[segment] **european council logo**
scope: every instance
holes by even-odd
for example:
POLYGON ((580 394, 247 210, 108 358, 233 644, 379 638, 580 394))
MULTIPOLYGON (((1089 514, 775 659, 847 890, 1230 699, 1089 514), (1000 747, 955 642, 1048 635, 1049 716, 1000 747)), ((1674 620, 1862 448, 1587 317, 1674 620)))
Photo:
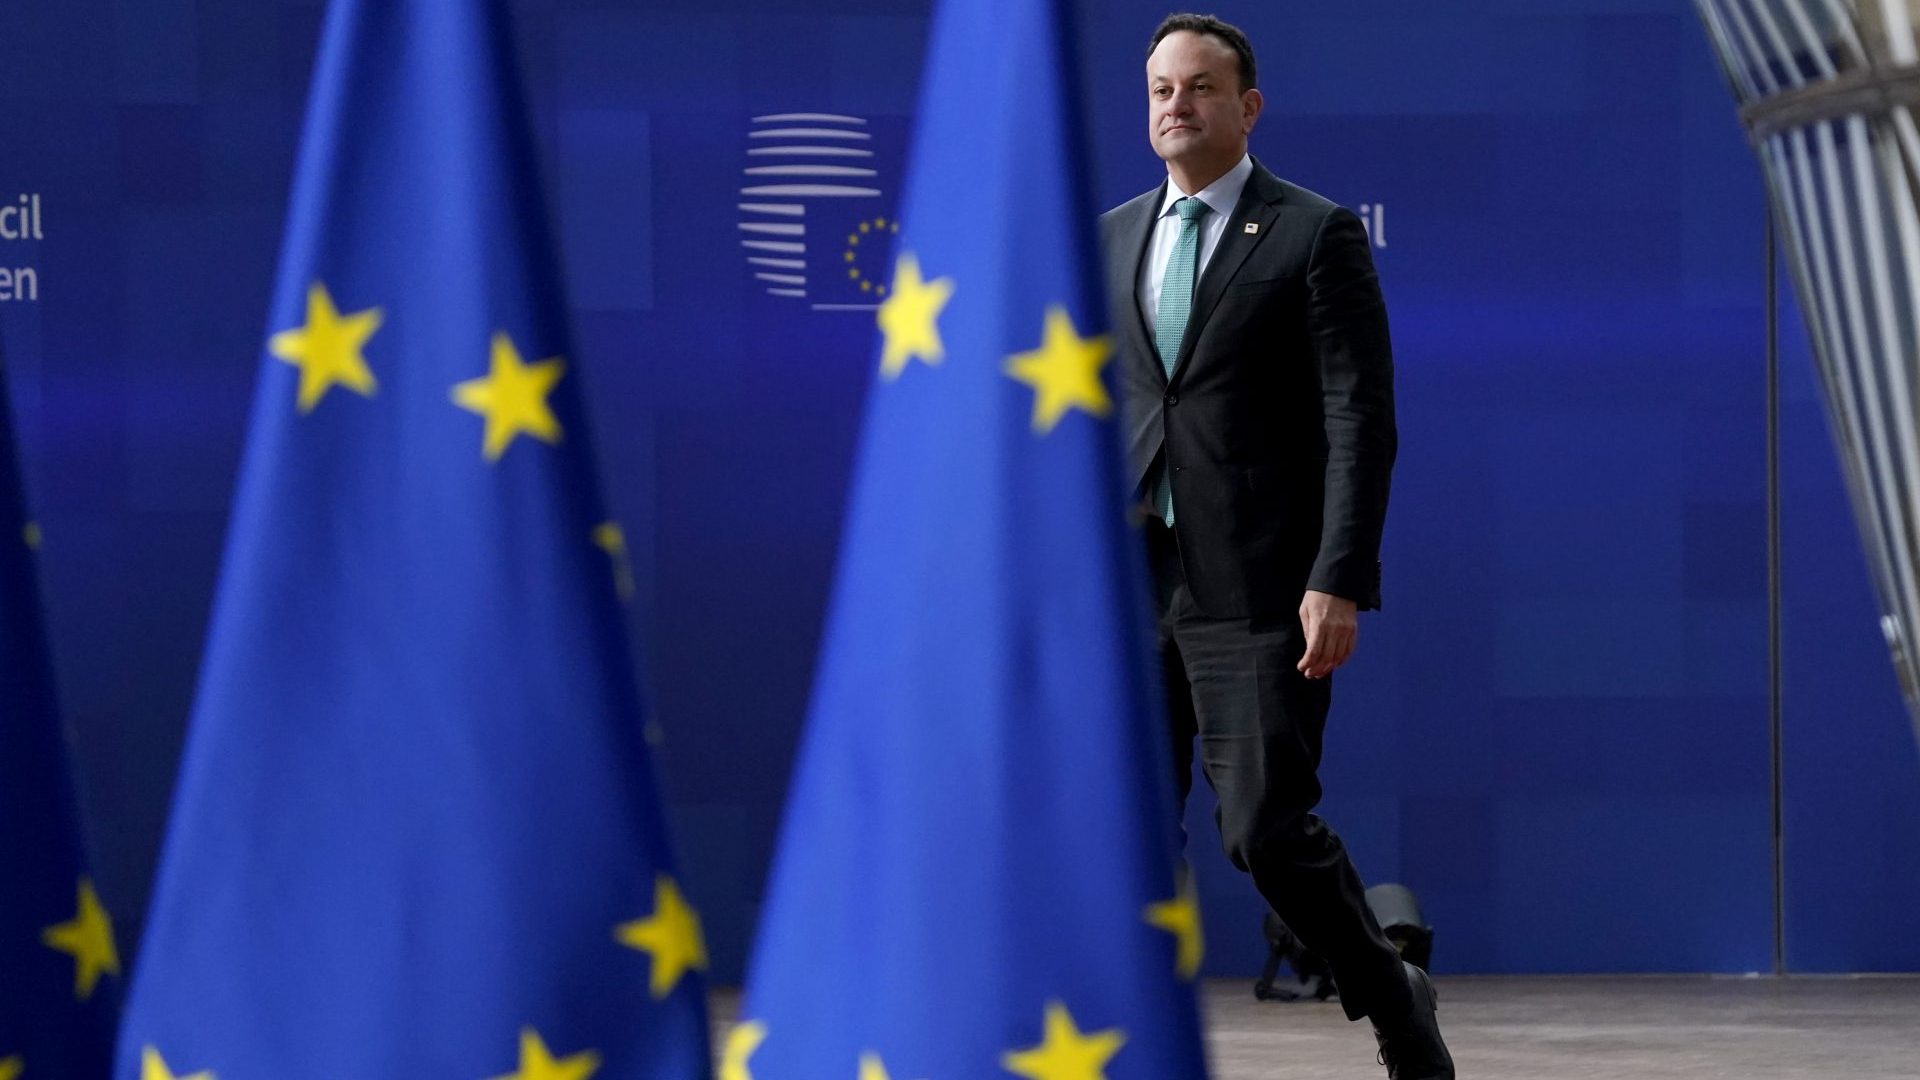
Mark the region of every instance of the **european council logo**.
POLYGON ((817 311, 864 311, 876 309, 885 298, 894 239, 899 229, 887 178, 896 173, 904 150, 904 123, 879 130, 865 118, 829 113, 793 112, 752 117, 740 191, 738 231, 747 269, 755 288, 783 303, 802 303, 817 311))

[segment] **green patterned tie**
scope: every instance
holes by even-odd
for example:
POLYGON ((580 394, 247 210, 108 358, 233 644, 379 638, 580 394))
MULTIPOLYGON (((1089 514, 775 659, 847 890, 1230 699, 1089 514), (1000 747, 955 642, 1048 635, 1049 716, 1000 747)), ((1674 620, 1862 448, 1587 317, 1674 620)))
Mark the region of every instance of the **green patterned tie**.
MULTIPOLYGON (((1198 198, 1188 197, 1175 201, 1174 208, 1180 216, 1180 232, 1167 262, 1158 301, 1155 328, 1155 342, 1165 373, 1171 378, 1190 315, 1199 254, 1199 219, 1210 210, 1208 205, 1198 198)), ((1174 517, 1168 467, 1164 459, 1155 487, 1153 504, 1167 527, 1173 527, 1174 517)))

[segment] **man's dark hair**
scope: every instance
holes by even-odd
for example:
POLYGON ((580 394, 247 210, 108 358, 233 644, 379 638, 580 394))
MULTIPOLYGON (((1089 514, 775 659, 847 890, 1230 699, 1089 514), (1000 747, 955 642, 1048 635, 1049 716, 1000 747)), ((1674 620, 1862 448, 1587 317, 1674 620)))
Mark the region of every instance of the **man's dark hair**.
POLYGON ((1169 14, 1157 27, 1149 44, 1149 57, 1165 37, 1174 32, 1186 31, 1213 36, 1231 48, 1237 54, 1241 92, 1256 88, 1256 68, 1253 50, 1245 34, 1236 27, 1214 16, 1189 13, 1169 14))

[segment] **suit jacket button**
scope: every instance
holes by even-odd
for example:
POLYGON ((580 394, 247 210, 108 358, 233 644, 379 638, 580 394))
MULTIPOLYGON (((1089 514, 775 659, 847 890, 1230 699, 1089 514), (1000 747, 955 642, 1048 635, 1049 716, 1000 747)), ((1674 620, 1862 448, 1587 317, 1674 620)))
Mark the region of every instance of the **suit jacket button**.
POLYGON ((1176 394, 1169 393, 1164 397, 1164 404, 1170 407, 1178 404, 1179 399, 1176 394))

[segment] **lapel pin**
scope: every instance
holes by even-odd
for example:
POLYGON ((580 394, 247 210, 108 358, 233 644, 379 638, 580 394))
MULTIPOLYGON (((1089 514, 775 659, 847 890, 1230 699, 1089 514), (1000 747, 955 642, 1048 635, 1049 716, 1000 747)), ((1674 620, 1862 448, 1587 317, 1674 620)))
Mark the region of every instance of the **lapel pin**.
POLYGON ((1244 225, 1244 233, 1249 234, 1257 234, 1259 230, 1259 224, 1256 222, 1249 222, 1244 225))

